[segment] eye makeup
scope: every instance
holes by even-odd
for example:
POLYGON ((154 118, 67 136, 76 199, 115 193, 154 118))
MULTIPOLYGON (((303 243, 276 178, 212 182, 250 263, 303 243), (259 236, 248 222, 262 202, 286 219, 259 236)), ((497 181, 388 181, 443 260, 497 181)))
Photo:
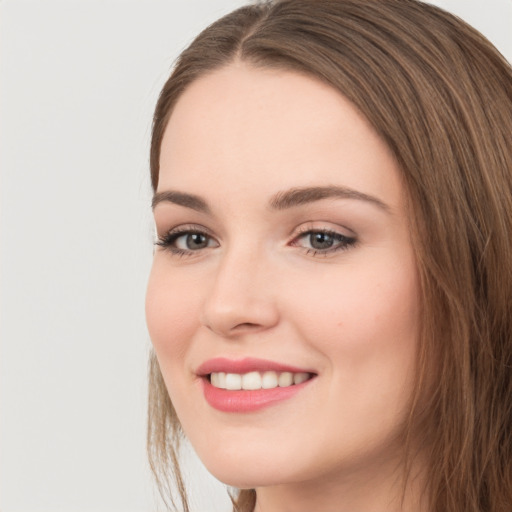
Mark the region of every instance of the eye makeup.
MULTIPOLYGON (((305 254, 315 256, 327 256, 340 251, 347 250, 356 245, 357 239, 353 236, 348 236, 329 228, 313 228, 309 226, 300 230, 287 245, 304 250, 305 254)), ((174 228, 160 236, 154 244, 168 251, 173 255, 183 257, 201 253, 205 250, 215 248, 220 246, 219 242, 203 227, 191 225, 174 228)))

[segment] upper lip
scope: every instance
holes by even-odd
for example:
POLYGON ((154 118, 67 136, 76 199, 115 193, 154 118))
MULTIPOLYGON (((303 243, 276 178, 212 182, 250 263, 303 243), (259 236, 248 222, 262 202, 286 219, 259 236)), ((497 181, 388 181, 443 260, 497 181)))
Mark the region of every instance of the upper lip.
POLYGON ((216 372, 233 373, 242 374, 254 371, 274 371, 278 372, 305 373, 314 373, 311 370, 292 366, 273 361, 255 358, 232 359, 218 357, 206 361, 199 366, 196 372, 196 375, 203 376, 216 372))

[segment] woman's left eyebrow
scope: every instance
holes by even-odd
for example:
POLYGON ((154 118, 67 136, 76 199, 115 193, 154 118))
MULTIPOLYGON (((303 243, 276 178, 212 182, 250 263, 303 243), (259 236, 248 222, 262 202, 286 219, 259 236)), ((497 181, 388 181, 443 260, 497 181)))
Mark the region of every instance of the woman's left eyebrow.
POLYGON ((294 188, 276 193, 269 202, 269 206, 273 209, 278 210, 282 210, 309 203, 325 199, 333 198, 352 199, 363 201, 370 203, 385 211, 386 213, 390 213, 391 209, 388 205, 378 198, 350 188, 337 186, 320 186, 314 187, 294 188))

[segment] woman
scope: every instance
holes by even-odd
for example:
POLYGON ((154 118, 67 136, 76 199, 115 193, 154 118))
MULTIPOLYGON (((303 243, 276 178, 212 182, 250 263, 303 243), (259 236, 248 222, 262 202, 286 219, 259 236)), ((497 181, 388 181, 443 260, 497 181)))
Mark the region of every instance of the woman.
POLYGON ((155 113, 151 155, 153 206, 158 236, 147 298, 147 323, 156 354, 152 357, 148 440, 152 467, 163 490, 172 465, 186 511, 187 507, 175 452, 182 428, 207 468, 224 483, 242 489, 234 499, 235 510, 264 512, 277 510, 362 511, 509 511, 512 505, 511 459, 512 269, 508 258, 512 248, 512 77, 510 66, 483 36, 448 13, 414 0, 285 0, 241 8, 210 26, 184 51, 161 94, 155 113))

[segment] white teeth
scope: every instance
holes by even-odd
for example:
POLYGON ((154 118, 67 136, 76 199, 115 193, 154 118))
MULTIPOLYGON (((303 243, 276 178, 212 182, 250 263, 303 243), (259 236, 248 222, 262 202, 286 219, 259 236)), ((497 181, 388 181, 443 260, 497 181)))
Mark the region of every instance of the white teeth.
POLYGON ((270 389, 281 387, 286 387, 303 383, 310 378, 310 373, 302 372, 297 373, 268 371, 262 373, 254 371, 245 374, 241 374, 218 372, 214 372, 210 374, 210 381, 213 387, 230 390, 247 390, 270 389))
POLYGON ((219 388, 220 387, 219 382, 219 373, 212 373, 210 377, 211 384, 215 387, 219 388))
POLYGON ((304 382, 309 379, 309 375, 308 373, 300 372, 302 373, 297 373, 293 375, 293 380, 295 385, 302 384, 300 383, 304 382))
POLYGON ((226 373, 222 372, 220 372, 216 375, 218 375, 218 387, 221 388, 226 389, 226 373))
POLYGON ((289 386, 293 384, 293 374, 289 372, 284 372, 279 375, 278 379, 278 383, 279 387, 285 387, 289 386))
POLYGON ((242 376, 238 374, 227 373, 226 376, 226 380, 225 382, 227 391, 228 390, 238 390, 242 389, 242 376))
POLYGON ((262 388, 265 389, 269 389, 276 388, 278 385, 278 380, 277 373, 273 371, 268 371, 263 373, 262 378, 262 388))
POLYGON ((242 389, 247 390, 254 390, 261 389, 262 379, 259 372, 252 372, 242 375, 242 389))

